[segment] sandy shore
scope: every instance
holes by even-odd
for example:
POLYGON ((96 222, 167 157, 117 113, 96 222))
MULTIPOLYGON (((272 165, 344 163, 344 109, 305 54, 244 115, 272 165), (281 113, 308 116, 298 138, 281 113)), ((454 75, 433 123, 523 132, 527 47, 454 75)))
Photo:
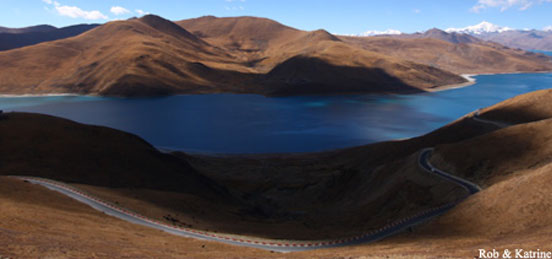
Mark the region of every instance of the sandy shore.
MULTIPOLYGON (((489 73, 467 74, 461 74, 460 76, 466 79, 468 82, 457 84, 452 84, 448 85, 438 86, 431 88, 425 89, 425 91, 432 92, 436 92, 455 89, 466 87, 475 84, 476 82, 475 76, 488 75, 494 75, 517 74, 535 74, 552 73, 552 71, 523 71, 519 72, 509 72, 489 73)), ((87 95, 71 93, 50 93, 48 94, 0 94, 0 98, 14 98, 37 97, 47 97, 70 96, 99 96, 97 95, 87 95)))
POLYGON ((436 92, 448 90, 461 88, 473 85, 477 82, 475 78, 474 79, 475 76, 490 75, 497 75, 518 74, 539 74, 552 73, 552 71, 523 71, 519 72, 509 72, 489 73, 467 74, 463 74, 459 75, 461 76, 467 80, 467 82, 458 84, 445 85, 441 86, 433 87, 435 88, 425 89, 429 92, 436 92))
POLYGON ((88 95, 84 95, 72 93, 51 93, 49 94, 0 94, 0 98, 16 98, 35 97, 49 97, 68 96, 90 96, 88 95))
POLYGON ((461 88, 465 87, 470 86, 476 83, 476 79, 473 77, 477 75, 475 74, 462 74, 461 76, 467 80, 467 82, 458 84, 454 84, 439 86, 433 88, 425 89, 429 92, 438 92, 448 90, 461 88))

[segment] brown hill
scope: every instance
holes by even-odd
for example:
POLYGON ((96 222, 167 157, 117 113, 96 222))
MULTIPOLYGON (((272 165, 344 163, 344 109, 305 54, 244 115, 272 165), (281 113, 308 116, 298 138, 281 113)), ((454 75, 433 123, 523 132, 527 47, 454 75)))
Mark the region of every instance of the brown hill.
MULTIPOLYGON (((454 243, 455 249, 468 249, 474 245, 487 249, 510 249, 514 243, 516 248, 528 250, 532 249, 548 250, 552 249, 551 235, 552 209, 550 202, 552 194, 547 186, 552 179, 552 151, 551 146, 552 110, 550 105, 552 98, 552 91, 545 90, 519 96, 483 110, 481 117, 490 120, 510 122, 515 125, 455 143, 438 145, 431 159, 433 164, 457 175, 474 181, 485 187, 483 191, 471 197, 447 214, 420 231, 415 238, 427 238, 448 240, 454 243), (509 113, 511 117, 505 116, 509 113)), ((473 250, 471 255, 478 255, 477 250, 473 250)))
POLYGON ((438 69, 368 51, 343 43, 336 37, 322 30, 311 32, 299 31, 265 19, 247 17, 222 19, 207 17, 179 23, 195 25, 189 28, 195 35, 169 21, 153 15, 148 15, 139 19, 111 22, 76 37, 0 53, 0 92, 7 94, 70 92, 84 94, 117 95, 151 95, 183 93, 205 93, 222 92, 255 93, 268 95, 283 94, 354 92, 404 92, 421 91, 425 88, 464 82, 463 78, 438 69), (289 70, 296 66, 296 60, 306 61, 305 65, 321 66, 322 71, 305 70, 291 75, 284 75, 279 72, 289 70), (320 77, 321 72, 332 75, 331 81, 320 77))
POLYGON ((73 38, 56 41, 0 53, 1 80, 0 88, 3 93, 38 93, 65 92, 88 94, 119 95, 145 95, 166 94, 199 88, 213 88, 212 82, 206 79, 210 74, 213 78, 224 80, 225 74, 209 68, 199 62, 231 62, 230 58, 224 53, 201 40, 171 22, 155 16, 146 16, 142 18, 125 21, 111 22, 73 38))
POLYGON ((522 95, 518 97, 510 99, 482 110, 482 117, 491 119, 497 121, 516 124, 530 122, 552 118, 552 98, 552 90, 548 89, 546 90, 542 90, 522 95))
POLYGON ((552 71, 552 59, 548 56, 525 51, 517 49, 511 49, 495 43, 487 42, 479 42, 455 44, 444 40, 431 38, 409 39, 404 39, 396 37, 380 36, 382 37, 340 37, 343 41, 363 48, 370 51, 385 53, 392 56, 418 62, 456 73, 461 74, 499 73, 516 72, 545 71, 552 71))
POLYGON ((262 51, 297 37, 303 34, 302 31, 283 25, 270 19, 254 17, 239 17, 219 18, 212 16, 205 16, 200 18, 178 21, 176 23, 192 33, 214 45, 220 46, 232 50, 241 50, 248 52, 262 51))
POLYGON ((255 71, 259 73, 267 73, 267 77, 263 78, 263 84, 273 84, 276 89, 273 93, 280 94, 306 93, 349 92, 394 92, 415 91, 440 85, 463 83, 465 80, 453 74, 416 63, 390 57, 380 53, 369 52, 343 42, 337 37, 324 30, 319 30, 310 32, 294 29, 264 18, 248 17, 220 18, 212 17, 203 17, 195 19, 184 20, 177 23, 213 45, 220 46, 229 50, 255 71))
POLYGON ((438 146, 434 158, 436 163, 463 177, 472 179, 483 185, 490 185, 510 178, 521 172, 532 169, 539 168, 551 163, 552 151, 551 146, 552 134, 552 106, 550 100, 552 100, 552 90, 542 90, 513 98, 482 110, 480 117, 489 120, 508 123, 514 125, 490 133, 456 143, 438 146), (455 152, 451 150, 463 150, 463 152, 455 152))

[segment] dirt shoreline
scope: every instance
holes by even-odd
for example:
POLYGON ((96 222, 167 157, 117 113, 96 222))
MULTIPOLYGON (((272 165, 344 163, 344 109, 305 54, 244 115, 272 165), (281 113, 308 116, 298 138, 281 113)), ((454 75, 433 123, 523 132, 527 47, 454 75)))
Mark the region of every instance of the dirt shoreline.
MULTIPOLYGON (((438 86, 432 88, 422 89, 428 92, 438 92, 448 90, 457 89, 465 87, 470 86, 477 83, 477 80, 473 77, 484 75, 496 75, 519 74, 539 74, 552 73, 552 71, 522 71, 518 72, 511 72, 489 73, 483 73, 463 74, 459 75, 468 81, 463 83, 457 84, 453 84, 438 86)), ((49 93, 47 94, 0 94, 0 98, 14 98, 37 97, 59 97, 63 96, 88 97, 109 97, 105 96, 93 94, 62 93, 49 93)), ((175 94, 170 96, 189 95, 191 94, 175 94)), ((236 94, 243 94, 241 93, 233 93, 236 94)), ((401 94, 400 92, 395 94, 401 94)), ((251 94, 249 93, 243 93, 246 94, 251 94)), ((270 96, 262 95, 268 97, 270 96)))
POLYGON ((519 72, 510 72, 488 73, 479 73, 467 74, 463 74, 459 75, 468 80, 468 81, 464 83, 456 84, 445 85, 441 86, 437 86, 433 88, 427 89, 429 93, 430 92, 438 92, 448 90, 463 88, 477 83, 475 76, 490 75, 504 75, 513 74, 511 75, 518 74, 541 74, 552 73, 552 71, 521 71, 519 72))
POLYGON ((461 77, 465 78, 468 81, 463 83, 457 84, 452 84, 440 86, 435 86, 437 87, 425 89, 426 91, 431 92, 437 92, 449 90, 462 88, 473 85, 476 83, 476 79, 472 77, 478 75, 476 74, 462 74, 461 77))

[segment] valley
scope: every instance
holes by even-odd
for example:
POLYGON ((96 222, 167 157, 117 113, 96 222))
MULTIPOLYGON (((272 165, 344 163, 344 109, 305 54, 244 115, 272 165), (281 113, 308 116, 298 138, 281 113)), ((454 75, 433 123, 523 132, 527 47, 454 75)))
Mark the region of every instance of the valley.
MULTIPOLYGON (((414 251, 420 237, 428 236, 439 237, 455 244, 455 254, 468 255, 470 243, 500 242, 514 236, 525 249, 546 248, 548 228, 547 192, 545 187, 546 181, 536 180, 550 176, 548 153, 549 111, 546 101, 540 102, 543 106, 526 106, 536 100, 545 100, 551 96, 551 90, 544 90, 514 98, 483 110, 476 116, 493 121, 506 121, 513 125, 504 128, 474 120, 475 113, 469 114, 438 130, 423 136, 407 140, 386 142, 329 152, 287 155, 211 156, 176 153, 169 155, 159 153, 131 135, 97 127, 81 125, 40 115, 7 113, 0 123, 4 143, 12 146, 10 153, 3 154, 1 173, 12 175, 18 172, 67 182, 119 205, 161 221, 211 231, 283 239, 303 239, 348 236, 384 223, 389 216, 412 215, 416 210, 445 203, 450 199, 464 195, 462 190, 418 170, 417 159, 420 150, 425 147, 436 147, 429 161, 439 168, 480 185, 483 189, 437 220, 415 228, 414 233, 406 233, 372 246, 363 245, 355 246, 350 253, 375 251, 393 243, 404 251, 414 251), (88 164, 80 162, 75 165, 79 172, 90 170, 96 173, 74 175, 70 167, 63 169, 54 162, 63 157, 64 164, 72 164, 79 156, 94 157, 94 149, 82 150, 82 155, 78 155, 76 143, 71 146, 75 157, 58 155, 49 158, 45 150, 52 150, 51 140, 71 139, 72 134, 85 134, 99 137, 92 140, 100 151, 106 137, 113 137, 121 148, 109 150, 117 152, 130 148, 145 161, 156 159, 175 162, 174 172, 170 182, 159 182, 166 177, 156 177, 156 181, 119 184, 113 181, 127 179, 123 172, 139 172, 144 169, 119 170, 109 174, 110 182, 101 182, 106 177, 99 173, 115 167, 109 160, 99 163, 88 164), (40 132, 37 127, 21 127, 42 120, 54 122, 66 129, 40 132), (185 176, 190 188, 172 187, 177 175, 185 176), (521 120, 511 116, 507 121, 499 116, 504 109, 524 115, 521 120), (35 158, 18 164, 20 152, 33 152, 35 158), (10 137, 10 130, 29 128, 28 132, 17 130, 19 138, 10 137), (21 141, 33 141, 33 149, 26 151, 17 146, 30 146, 21 141), (540 229, 536 232, 525 232, 528 227, 540 229), (522 212, 513 218, 510 210, 522 212), (51 170, 34 170, 37 165, 51 170), (30 134, 36 134, 44 137, 34 139, 30 134), (361 230, 355 220, 363 221, 361 230), (146 148, 133 148, 129 145, 140 145, 146 148), (343 213, 350 215, 342 223, 343 213), (220 195, 224 195, 224 205, 220 201, 220 195), (209 213, 210 207, 218 213, 209 213), (92 135, 88 131, 99 131, 92 135), (444 227, 452 223, 455 227, 444 227), (351 196, 364 199, 350 199, 351 196)), ((315 252, 306 252, 305 256, 339 252, 340 248, 315 252)), ((6 226, 0 228, 17 231, 17 225, 6 226)), ((13 194, 4 191, 2 197, 10 200, 13 194)), ((437 254, 451 247, 432 250, 437 254)), ((130 179, 137 179, 135 174, 130 179)))

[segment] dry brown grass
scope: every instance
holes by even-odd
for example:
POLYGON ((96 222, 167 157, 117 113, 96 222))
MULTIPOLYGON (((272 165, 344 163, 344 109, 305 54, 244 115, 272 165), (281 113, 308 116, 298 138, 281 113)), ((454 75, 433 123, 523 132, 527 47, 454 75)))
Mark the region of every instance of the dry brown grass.
POLYGON ((39 186, 0 176, 0 201, 2 212, 0 216, 0 255, 15 258, 186 258, 259 257, 267 257, 282 256, 265 251, 225 245, 217 243, 177 237, 157 230, 125 222, 106 215, 61 194, 51 191, 39 186))
POLYGON ((477 225, 486 228, 497 224, 481 225, 490 218, 482 217, 493 210, 474 213, 462 212, 479 206, 479 202, 488 203, 484 197, 475 197, 451 213, 426 226, 414 229, 414 233, 404 234, 375 243, 347 247, 286 254, 273 253, 265 251, 179 237, 145 227, 124 222, 96 211, 89 207, 62 195, 39 186, 0 176, 0 199, 3 213, 0 214, 0 255, 15 258, 34 258, 38 257, 67 258, 255 258, 419 258, 473 258, 479 248, 491 249, 534 248, 547 249, 552 232, 548 226, 512 235, 501 235, 490 237, 473 230, 477 225), (459 222, 468 222, 468 224, 459 224, 459 222), (476 225, 470 228, 472 222, 476 225))
POLYGON ((481 112, 481 117, 497 121, 509 123, 522 123, 535 121, 552 118, 552 93, 552 89, 547 89, 533 92, 518 96, 484 109, 481 112))
POLYGON ((132 189, 111 189, 86 186, 81 187, 108 200, 116 201, 123 206, 157 219, 169 222, 166 216, 199 229, 214 230, 220 232, 281 239, 300 239, 313 240, 349 237, 370 231, 394 221, 455 200, 466 195, 465 191, 457 186, 427 173, 416 166, 416 156, 412 156, 405 161, 397 161, 395 165, 381 167, 373 171, 359 172, 348 170, 344 172, 337 169, 320 168, 311 170, 304 167, 295 170, 284 163, 273 169, 259 174, 255 165, 245 165, 227 169, 222 177, 220 170, 207 175, 231 189, 243 193, 244 200, 253 205, 250 211, 227 211, 221 207, 215 215, 207 213, 201 215, 193 214, 189 207, 197 205, 187 196, 171 193, 132 189))

